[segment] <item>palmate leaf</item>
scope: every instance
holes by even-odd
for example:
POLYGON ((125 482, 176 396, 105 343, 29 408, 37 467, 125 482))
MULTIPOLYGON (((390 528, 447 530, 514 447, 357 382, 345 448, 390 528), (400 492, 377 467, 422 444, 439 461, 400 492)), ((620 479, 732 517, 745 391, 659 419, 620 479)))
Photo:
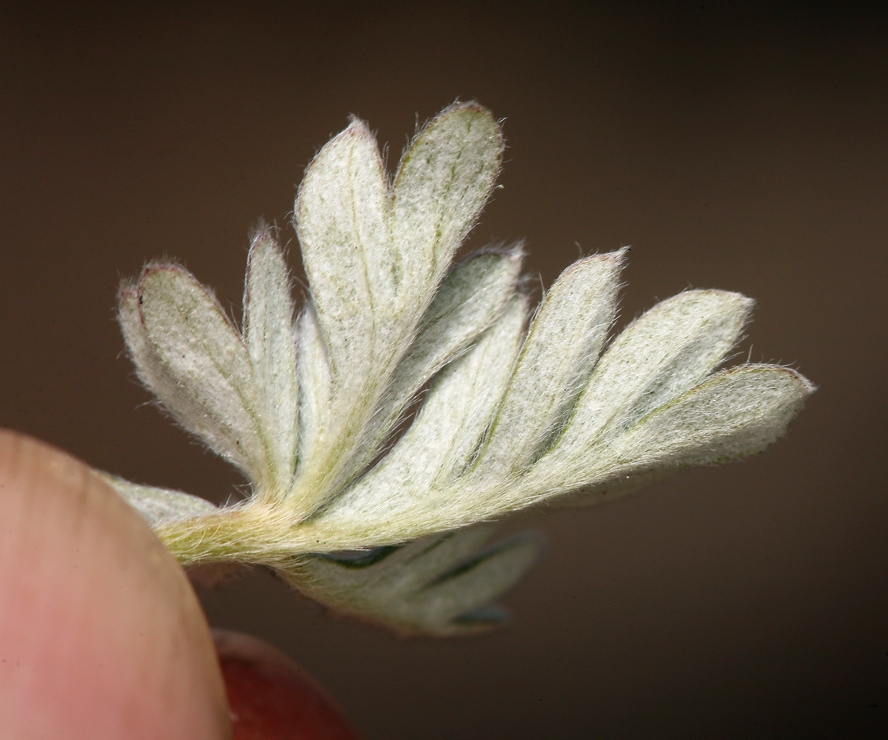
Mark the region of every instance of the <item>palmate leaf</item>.
POLYGON ((297 315, 284 254, 270 228, 259 228, 250 249, 241 329, 229 320, 210 291, 177 264, 149 264, 135 283, 125 283, 120 293, 120 322, 139 377, 178 423, 244 472, 253 494, 245 502, 217 508, 183 493, 111 480, 184 564, 227 562, 265 565, 331 608, 408 633, 463 634, 494 624, 485 608, 526 571, 537 547, 520 537, 479 553, 491 531, 480 523, 560 496, 568 503, 595 503, 630 491, 683 465, 711 464, 759 452, 782 435, 814 387, 797 372, 777 366, 748 365, 717 371, 742 333, 753 302, 738 294, 714 290, 691 290, 655 305, 608 343, 626 250, 586 257, 564 271, 534 311, 522 289, 519 247, 483 249, 451 267, 453 257, 492 191, 503 151, 502 131, 489 112, 473 103, 450 106, 417 133, 390 181, 368 125, 356 119, 320 151, 307 168, 293 212, 310 289, 297 315))

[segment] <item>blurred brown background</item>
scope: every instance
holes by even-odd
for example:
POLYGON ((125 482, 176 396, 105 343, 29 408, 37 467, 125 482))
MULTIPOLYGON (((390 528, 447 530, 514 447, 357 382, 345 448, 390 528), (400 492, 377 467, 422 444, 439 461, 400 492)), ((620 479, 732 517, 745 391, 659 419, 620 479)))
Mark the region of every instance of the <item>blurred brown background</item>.
POLYGON ((471 239, 528 239, 528 268, 547 286, 576 255, 632 244, 621 321, 689 286, 738 290, 757 299, 757 313, 738 357, 797 366, 821 387, 787 437, 763 456, 726 467, 688 472, 617 504, 589 510, 526 515, 517 525, 542 529, 551 541, 545 559, 508 600, 515 623, 502 634, 460 642, 402 641, 366 626, 330 618, 262 573, 204 597, 211 622, 265 637, 311 669, 340 700, 369 740, 423 738, 708 738, 883 737, 888 728, 888 502, 884 484, 888 153, 888 24, 848 3, 833 11, 795 10, 795 5, 706 2, 625 3, 518 10, 516 4, 426 4, 210 3, 146 9, 6 3, 0 14, 0 235, 2 246, 0 423, 30 433, 118 475, 224 500, 241 481, 162 418, 133 378, 112 313, 118 279, 136 274, 146 257, 176 255, 238 315, 248 232, 261 216, 287 227, 296 182, 315 151, 355 113, 371 122, 394 163, 414 126, 457 98, 479 100, 504 119, 509 148, 500 190, 471 239))

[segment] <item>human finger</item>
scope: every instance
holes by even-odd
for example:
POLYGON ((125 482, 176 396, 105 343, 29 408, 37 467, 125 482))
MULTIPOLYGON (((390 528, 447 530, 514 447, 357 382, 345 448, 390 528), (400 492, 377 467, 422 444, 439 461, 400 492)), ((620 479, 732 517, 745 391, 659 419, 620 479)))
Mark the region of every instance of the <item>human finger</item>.
POLYGON ((230 724, 220 672, 206 622, 184 573, 138 515, 84 464, 59 451, 15 432, 0 431, 0 737, 20 739, 62 737, 72 740, 156 740, 217 740, 230 737, 230 724))

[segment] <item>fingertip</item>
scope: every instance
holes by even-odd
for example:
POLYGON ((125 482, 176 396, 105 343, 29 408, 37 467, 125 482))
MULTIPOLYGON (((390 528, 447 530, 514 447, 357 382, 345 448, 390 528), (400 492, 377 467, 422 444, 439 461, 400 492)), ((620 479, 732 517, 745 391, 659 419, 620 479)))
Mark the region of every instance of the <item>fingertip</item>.
POLYGON ((208 626, 183 571, 136 513, 85 465, 59 450, 14 432, 0 429, 0 737, 128 738, 213 739, 231 737, 223 686, 208 626))

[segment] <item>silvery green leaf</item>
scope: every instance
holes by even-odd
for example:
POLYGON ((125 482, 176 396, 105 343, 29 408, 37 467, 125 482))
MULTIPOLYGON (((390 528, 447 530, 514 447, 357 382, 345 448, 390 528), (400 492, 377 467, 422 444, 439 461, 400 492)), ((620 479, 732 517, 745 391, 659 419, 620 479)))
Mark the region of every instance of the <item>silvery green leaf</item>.
POLYGON ((121 292, 120 322, 139 376, 178 421, 251 477, 252 499, 221 510, 179 492, 115 483, 152 520, 159 534, 185 565, 204 562, 257 563, 278 570, 302 590, 338 610, 392 625, 401 631, 446 634, 474 630, 489 602, 518 578, 532 558, 534 547, 521 539, 476 555, 488 529, 470 526, 561 495, 592 502, 622 494, 681 465, 708 464, 757 452, 781 436, 813 386, 785 367, 747 365, 712 374, 738 339, 752 301, 726 291, 689 291, 657 305, 625 329, 599 357, 614 311, 622 252, 584 259, 564 272, 546 296, 526 335, 527 299, 517 290, 519 251, 475 255, 448 273, 449 264, 489 195, 499 168, 503 144, 499 126, 487 111, 472 103, 451 106, 426 125, 408 147, 390 184, 376 142, 365 124, 356 120, 322 149, 306 170, 294 214, 310 288, 294 334, 289 278, 281 250, 266 228, 253 241, 248 270, 241 335, 209 292, 178 266, 153 264, 121 292), (418 399, 415 417, 399 439, 394 432, 418 399), (361 556, 337 556, 335 552, 383 545, 361 556))
POLYGON ((257 395, 261 404, 262 423, 268 448, 270 463, 271 490, 258 492, 266 499, 270 496, 279 497, 289 489, 295 468, 298 414, 298 391, 296 369, 296 348, 293 323, 293 307, 289 275, 282 252, 271 232, 264 228, 253 239, 248 260, 244 305, 244 340, 253 369, 257 395))
POLYGON ((350 377, 352 371, 365 371, 368 364, 392 351, 386 341, 392 332, 399 333, 402 317, 396 315, 400 304, 397 293, 400 283, 397 249, 392 243, 389 221, 389 194, 381 158, 372 134, 361 121, 353 121, 351 125, 322 148, 308 167, 299 191, 295 212, 303 259, 311 288, 312 299, 330 356, 332 368, 338 387, 367 381, 350 377))
MULTIPOLYGON (((793 370, 773 365, 744 365, 714 374, 699 385, 653 411, 631 428, 614 437, 604 437, 589 449, 585 470, 577 467, 573 478, 565 478, 563 490, 587 488, 583 495, 589 503, 612 498, 630 492, 678 467, 719 463, 758 453, 784 435, 788 426, 814 388, 808 380, 793 370)), ((543 485, 531 475, 528 484, 543 485)), ((547 470, 534 471, 545 477, 547 470)))
POLYGON ((537 557, 538 538, 520 535, 479 552, 493 531, 488 524, 434 536, 405 545, 380 548, 363 553, 305 557, 278 571, 301 591, 341 613, 387 626, 403 634, 455 635, 476 633, 500 625, 505 617, 504 612, 487 608, 521 578, 537 557))
POLYGON ((752 301, 739 294, 713 290, 692 290, 665 300, 643 315, 622 332, 606 351, 593 373, 561 435, 539 463, 544 468, 566 470, 587 467, 588 449, 602 437, 615 437, 649 412, 696 385, 721 361, 737 340, 748 316, 752 301))
POLYGON ((303 452, 291 503, 308 514, 313 500, 319 504, 356 472, 348 464, 398 362, 408 350, 420 322, 460 240, 470 228, 489 193, 498 169, 502 146, 498 127, 488 113, 477 106, 459 105, 447 110, 422 130, 403 158, 392 193, 388 189, 377 145, 365 125, 357 120, 321 150, 307 169, 294 211, 322 341, 327 347, 332 388, 330 405, 316 421, 315 438, 302 441, 314 451, 307 457, 303 452))
MULTIPOLYGON (((300 369, 300 379, 326 373, 328 377, 327 406, 308 423, 301 422, 302 434, 300 455, 301 461, 294 490, 287 503, 298 515, 309 512, 332 491, 380 394, 394 362, 404 353, 415 321, 411 311, 405 311, 401 256, 391 238, 389 192, 380 155, 372 135, 362 122, 355 121, 322 149, 309 166, 299 191, 295 214, 305 267, 311 286, 313 308, 318 328, 317 339, 326 349, 326 370, 300 369)), ((312 362, 319 352, 302 353, 299 362, 312 362)), ((302 392, 311 398, 325 392, 305 386, 302 392)))
POLYGON ((584 387, 597 360, 606 334, 614 318, 619 274, 625 250, 614 253, 589 257, 576 263, 565 271, 547 294, 535 317, 496 417, 490 437, 477 464, 479 470, 507 475, 520 472, 535 460, 552 434, 563 422, 579 391, 584 387))
MULTIPOLYGON (((308 167, 300 189, 295 211, 304 264, 311 286, 313 311, 318 331, 313 341, 325 347, 325 369, 300 368, 300 379, 326 374, 329 387, 324 411, 313 415, 309 424, 303 421, 297 492, 286 504, 310 511, 327 493, 379 395, 380 387, 401 347, 404 318, 400 315, 398 257, 391 241, 388 188, 379 153, 372 135, 362 122, 355 121, 322 149, 308 167)), ((300 363, 317 361, 321 353, 300 351, 300 363)), ((310 400, 322 391, 305 386, 302 391, 310 400)))
POLYGON ((814 389, 809 381, 793 370, 773 365, 745 365, 717 373, 698 386, 652 412, 632 428, 606 444, 602 454, 611 460, 611 468, 621 475, 625 471, 642 471, 661 466, 708 465, 758 453, 784 435, 788 424, 814 389))
POLYGON ((201 517, 218 511, 217 507, 205 499, 177 491, 150 486, 135 484, 113 475, 96 471, 103 480, 110 485, 128 503, 135 508, 150 526, 155 528, 170 523, 201 517))
POLYGON ((353 541, 396 542, 433 531, 435 523, 446 521, 450 527, 473 520, 475 491, 453 485, 466 468, 480 445, 505 388, 521 343, 526 316, 526 300, 522 297, 515 297, 497 322, 463 355, 443 369, 432 385, 416 419, 390 453, 371 471, 358 481, 321 513, 315 522, 316 526, 353 541))
POLYGON ((504 144, 499 126, 487 110, 473 103, 458 103, 443 111, 422 130, 404 154, 395 180, 392 200, 394 240, 406 258, 405 277, 418 284, 435 285, 450 264, 451 258, 474 223, 489 195, 498 174, 504 144))
POLYGON ((499 316, 507 302, 514 296, 520 270, 521 254, 519 248, 503 252, 480 252, 455 267, 442 282, 434 300, 421 320, 416 338, 394 372, 384 395, 367 425, 350 471, 357 474, 374 455, 412 398, 433 375, 462 351, 499 316))
MULTIPOLYGON (((297 323, 297 374, 300 390, 299 427, 298 436, 299 448, 298 457, 303 464, 315 456, 317 447, 323 443, 322 435, 324 417, 333 406, 334 381, 327 348, 323 341, 322 334, 314 307, 309 304, 303 308, 297 323)), ((303 506, 310 509, 314 502, 309 502, 303 506)))
POLYGON ((146 267, 136 287, 124 286, 120 296, 120 322, 139 377, 182 426, 199 437, 218 454, 234 463, 260 488, 269 485, 270 475, 266 446, 262 434, 261 405, 258 400, 250 359, 240 336, 212 295, 186 271, 178 266, 157 264, 146 267))

